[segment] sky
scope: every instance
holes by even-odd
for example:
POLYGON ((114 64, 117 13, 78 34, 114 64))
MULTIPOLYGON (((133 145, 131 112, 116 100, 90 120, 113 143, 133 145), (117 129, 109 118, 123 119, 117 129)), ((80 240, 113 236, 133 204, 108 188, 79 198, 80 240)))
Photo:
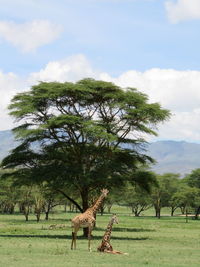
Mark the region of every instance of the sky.
POLYGON ((74 82, 87 77, 113 82, 123 88, 133 87, 149 96, 149 102, 159 102, 163 108, 169 109, 172 114, 171 119, 158 127, 158 137, 149 140, 175 140, 193 142, 200 142, 200 26, 200 0, 58 0, 0 0, 0 130, 6 130, 14 127, 15 123, 8 113, 7 107, 15 94, 28 90, 39 81, 70 81, 74 82))

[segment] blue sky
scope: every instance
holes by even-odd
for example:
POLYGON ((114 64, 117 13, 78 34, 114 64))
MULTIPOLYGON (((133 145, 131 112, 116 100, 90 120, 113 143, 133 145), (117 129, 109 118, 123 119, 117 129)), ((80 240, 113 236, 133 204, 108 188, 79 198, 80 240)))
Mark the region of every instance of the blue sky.
POLYGON ((200 142, 200 128, 196 127, 198 117, 200 113, 199 107, 200 97, 199 89, 200 75, 200 37, 199 33, 200 25, 200 0, 194 0, 58 0, 0 0, 0 73, 1 113, 2 129, 12 128, 12 124, 6 113, 6 107, 12 97, 15 93, 23 90, 38 80, 76 80, 85 76, 89 76, 112 81, 121 86, 131 86, 136 87, 149 95, 151 101, 156 101, 172 111, 173 115, 171 121, 160 129, 160 139, 168 139, 194 141, 200 142))
POLYGON ((200 55, 199 51, 200 35, 198 34, 200 26, 200 21, 198 20, 173 24, 168 20, 164 0, 134 0, 130 1, 78 0, 62 0, 58 1, 32 0, 27 1, 19 0, 1 0, 0 19, 4 21, 12 21, 16 23, 24 23, 28 21, 39 20, 48 20, 62 27, 62 31, 58 38, 52 42, 44 46, 38 47, 36 52, 26 53, 22 53, 10 44, 2 41, 0 45, 1 69, 7 72, 11 71, 24 74, 38 69, 48 62, 76 54, 81 53, 87 56, 95 67, 108 72, 115 76, 128 69, 136 69, 142 71, 155 67, 162 68, 173 68, 181 70, 190 69, 200 69, 200 55))

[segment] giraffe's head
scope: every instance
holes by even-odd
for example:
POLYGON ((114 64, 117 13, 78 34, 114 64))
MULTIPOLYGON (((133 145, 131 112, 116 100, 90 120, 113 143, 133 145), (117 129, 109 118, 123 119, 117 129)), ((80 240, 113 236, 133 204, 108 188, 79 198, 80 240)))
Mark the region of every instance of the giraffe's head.
POLYGON ((114 214, 113 213, 112 218, 113 223, 114 223, 118 224, 119 222, 116 214, 114 214))
POLYGON ((109 192, 109 190, 107 189, 102 189, 101 191, 104 197, 106 197, 109 192))

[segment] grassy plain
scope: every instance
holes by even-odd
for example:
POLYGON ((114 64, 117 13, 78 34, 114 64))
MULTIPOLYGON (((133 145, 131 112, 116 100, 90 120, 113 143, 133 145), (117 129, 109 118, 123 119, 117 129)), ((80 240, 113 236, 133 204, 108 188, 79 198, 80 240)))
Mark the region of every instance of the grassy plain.
POLYGON ((23 215, 0 215, 0 267, 39 267, 54 267, 79 266, 83 267, 104 266, 150 266, 154 267, 161 266, 191 266, 200 266, 200 258, 199 254, 200 244, 200 222, 190 219, 188 223, 185 223, 185 218, 177 216, 174 217, 164 216, 159 220, 149 214, 149 211, 141 217, 137 218, 131 215, 126 208, 115 207, 111 212, 117 212, 120 221, 118 225, 114 225, 111 241, 114 249, 128 253, 128 255, 111 255, 98 253, 96 249, 100 242, 106 226, 110 217, 109 213, 103 216, 97 215, 97 228, 93 231, 92 252, 87 252, 87 240, 81 237, 83 231, 79 231, 76 251, 71 251, 70 247, 71 239, 71 234, 70 219, 76 214, 57 211, 50 215, 50 221, 44 221, 42 217, 41 222, 37 223, 34 215, 31 215, 29 221, 25 222, 23 215), (64 224, 64 228, 60 228, 50 229, 49 226, 53 224, 64 224))

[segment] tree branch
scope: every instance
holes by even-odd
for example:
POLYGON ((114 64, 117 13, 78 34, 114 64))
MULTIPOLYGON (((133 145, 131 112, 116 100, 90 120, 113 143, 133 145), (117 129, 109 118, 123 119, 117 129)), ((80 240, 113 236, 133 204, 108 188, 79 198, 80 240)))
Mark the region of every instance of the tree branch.
POLYGON ((81 213, 83 213, 83 210, 78 203, 66 194, 66 193, 59 189, 57 189, 55 190, 59 192, 63 195, 76 206, 81 213))

